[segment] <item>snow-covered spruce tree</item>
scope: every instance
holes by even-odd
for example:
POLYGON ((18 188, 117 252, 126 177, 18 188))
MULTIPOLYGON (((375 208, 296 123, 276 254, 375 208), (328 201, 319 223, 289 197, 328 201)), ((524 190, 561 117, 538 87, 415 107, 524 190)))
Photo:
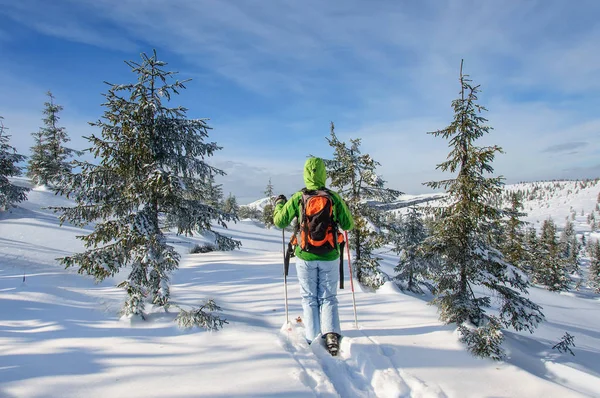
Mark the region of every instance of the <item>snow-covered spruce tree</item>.
POLYGON ((430 261, 422 250, 422 245, 427 236, 427 233, 422 220, 423 215, 413 206, 409 210, 405 217, 394 224, 400 228, 391 227, 393 251, 399 255, 399 261, 394 269, 395 273, 394 280, 409 291, 416 293, 423 293, 421 284, 426 285, 431 291, 431 286, 428 282, 430 267, 430 261))
POLYGON ((240 207, 237 202, 237 200, 236 196, 230 193, 228 197, 224 200, 223 205, 223 211, 226 213, 231 214, 237 218, 238 214, 240 207))
POLYGON ((58 126, 59 114, 64 108, 54 102, 55 98, 49 90, 47 94, 49 101, 44 103, 44 116, 43 120, 44 126, 39 131, 31 134, 35 140, 35 145, 31 148, 32 154, 28 166, 27 176, 31 178, 34 183, 41 185, 55 184, 66 175, 71 172, 72 167, 69 160, 74 154, 79 154, 80 152, 66 147, 65 143, 70 141, 65 128, 58 126))
POLYGON ((526 272, 530 279, 531 280, 535 280, 535 273, 538 262, 538 260, 541 256, 541 245, 537 233, 535 226, 528 225, 525 229, 524 244, 525 254, 526 272))
POLYGON ((600 294, 600 241, 596 240, 589 244, 587 249, 590 261, 588 275, 588 284, 596 293, 600 294))
POLYGON ((566 259, 564 258, 556 235, 557 231, 556 225, 552 219, 546 219, 543 224, 539 241, 540 246, 540 256, 534 268, 534 281, 547 287, 551 291, 567 291, 570 285, 570 279, 568 275, 568 268, 566 259))
POLYGON ((26 175, 31 179, 34 184, 39 185, 47 185, 47 166, 46 164, 48 157, 44 143, 44 134, 42 130, 38 130, 37 132, 31 134, 34 138, 34 146, 30 147, 31 155, 29 158, 26 175))
POLYGON ((158 60, 155 52, 150 56, 142 54, 142 63, 126 62, 137 76, 137 83, 110 85, 106 97, 104 117, 91 125, 101 128, 101 136, 92 135, 88 139, 93 146, 89 150, 99 163, 76 162, 81 169, 81 173, 70 175, 59 187, 59 192, 75 199, 77 206, 54 208, 62 214, 60 219, 81 227, 95 221, 94 232, 82 237, 86 251, 59 259, 67 267, 79 266, 79 272, 93 275, 98 281, 115 275, 125 267, 130 273, 120 285, 128 293, 122 314, 143 316, 144 298, 148 296, 153 304, 167 306, 169 298, 169 274, 178 267, 180 256, 167 242, 164 232, 175 228, 180 235, 212 231, 220 248, 238 248, 240 243, 213 231, 210 225, 214 222, 226 227, 225 221, 234 219, 213 205, 212 176, 225 174, 203 160, 221 148, 214 142, 206 143, 209 127, 204 119, 186 119, 186 108, 166 106, 172 95, 185 88, 184 82, 173 79, 174 73, 163 70, 166 63, 158 60))
POLYGON ((479 114, 487 109, 477 103, 479 86, 473 86, 467 76, 463 75, 461 62, 460 79, 461 89, 459 98, 451 102, 455 115, 451 124, 444 129, 429 133, 449 140, 450 152, 446 161, 436 167, 444 172, 459 173, 455 178, 425 184, 435 189, 442 188, 448 192, 443 205, 433 210, 437 213, 432 226, 431 236, 425 240, 428 253, 442 260, 440 270, 433 276, 437 286, 436 296, 433 302, 439 306, 441 320, 457 324, 462 340, 473 354, 498 359, 502 357, 501 343, 503 339, 501 327, 512 327, 517 330, 533 330, 544 318, 540 307, 525 297, 529 286, 527 278, 514 266, 506 262, 498 248, 494 247, 494 229, 502 215, 502 210, 490 205, 500 193, 503 177, 486 177, 494 171, 491 165, 496 153, 503 153, 498 146, 480 147, 474 146, 475 141, 490 132, 491 128, 485 124, 487 120, 479 114), (499 315, 490 314, 485 310, 492 306, 492 297, 499 299, 499 315), (483 291, 476 294, 473 288, 478 285, 485 287, 483 291))
POLYGON ((559 245, 562 251, 562 254, 565 259, 569 273, 581 276, 581 269, 579 265, 579 259, 580 245, 577 240, 573 222, 566 220, 565 226, 560 235, 559 241, 559 245))
POLYGON ((16 149, 9 144, 10 136, 6 134, 7 128, 4 127, 2 115, 0 117, 0 211, 4 211, 16 205, 14 204, 27 200, 27 193, 29 189, 25 187, 16 186, 9 181, 9 177, 15 177, 20 176, 22 171, 18 164, 25 160, 25 156, 17 153, 16 149))
POLYGON ((222 208, 224 194, 223 196, 222 184, 217 184, 215 178, 215 173, 211 169, 206 175, 202 176, 203 182, 202 187, 204 188, 194 193, 190 192, 189 197, 192 199, 197 199, 203 201, 205 204, 214 208, 222 208))
POLYGON ((526 223, 520 219, 527 214, 522 212, 523 207, 521 195, 512 191, 509 195, 510 207, 504 210, 504 216, 501 222, 501 226, 499 230, 503 238, 500 242, 500 249, 506 261, 511 264, 517 267, 528 275, 531 275, 531 263, 527 252, 525 240, 525 229, 526 223))
POLYGON ((332 160, 324 160, 327 168, 328 175, 331 179, 331 187, 338 189, 340 194, 347 204, 354 219, 355 227, 350 233, 349 239, 351 247, 355 252, 355 257, 353 263, 357 280, 365 286, 376 289, 384 283, 386 279, 379 267, 380 257, 374 256, 374 251, 384 245, 387 239, 381 228, 384 220, 384 210, 372 205, 367 201, 376 201, 388 203, 397 198, 402 192, 385 187, 385 181, 376 174, 376 168, 381 164, 366 154, 362 154, 360 150, 361 139, 351 139, 349 148, 346 143, 339 141, 335 133, 332 121, 328 143, 334 150, 334 156, 332 160))
POLYGON ((267 229, 269 229, 274 225, 273 222, 273 216, 274 208, 273 204, 269 203, 268 203, 263 207, 261 219, 267 229))
POLYGON ((273 225, 274 200, 274 190, 270 177, 269 181, 263 194, 268 198, 269 198, 269 202, 264 206, 262 214, 262 220, 266 228, 270 229, 273 225))
POLYGON ((272 203, 274 200, 274 186, 272 185, 272 181, 270 177, 269 180, 264 192, 265 196, 271 200, 272 203))

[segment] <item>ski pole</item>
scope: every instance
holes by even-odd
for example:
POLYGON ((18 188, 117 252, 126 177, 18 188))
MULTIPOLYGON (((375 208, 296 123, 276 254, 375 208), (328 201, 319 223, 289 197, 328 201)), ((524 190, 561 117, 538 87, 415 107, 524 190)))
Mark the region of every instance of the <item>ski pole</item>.
POLYGON ((347 252, 348 262, 350 277, 350 281, 352 296, 353 304, 354 316, 355 326, 358 330, 357 314, 357 311, 355 297, 353 281, 353 277, 350 257, 349 244, 348 235, 347 231, 344 231, 345 235, 346 247, 347 252))
POLYGON ((288 304, 287 283, 287 278, 288 270, 286 265, 286 261, 285 256, 286 258, 285 247, 285 230, 283 227, 282 232, 283 251, 284 265, 284 288, 285 306, 286 324, 289 329, 290 326, 288 308, 288 304))

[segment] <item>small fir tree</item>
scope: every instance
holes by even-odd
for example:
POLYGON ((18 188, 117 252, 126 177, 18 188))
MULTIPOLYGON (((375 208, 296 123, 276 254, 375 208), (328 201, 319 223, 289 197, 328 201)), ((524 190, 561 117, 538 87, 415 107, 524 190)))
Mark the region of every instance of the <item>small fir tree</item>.
POLYGON ((600 240, 596 240, 589 244, 587 248, 589 257, 590 265, 589 263, 588 282, 589 286, 595 291, 593 292, 600 294, 600 240))
POLYGON ((273 222, 274 208, 273 204, 269 203, 268 203, 263 207, 262 216, 262 221, 267 229, 269 229, 274 225, 273 222))
POLYGON ((571 221, 567 220, 564 228, 560 235, 559 244, 563 256, 567 264, 568 272, 574 275, 581 276, 581 269, 579 265, 579 253, 581 248, 576 236, 574 225, 571 221))
POLYGON ((335 133, 332 121, 328 143, 334 150, 334 156, 332 160, 324 160, 331 180, 331 187, 339 189, 339 193, 346 202, 354 219, 355 227, 350 233, 349 242, 355 253, 353 264, 356 277, 362 285, 375 289, 381 286, 386 279, 380 268, 381 258, 375 255, 374 251, 384 245, 387 239, 382 229, 384 222, 384 210, 373 205, 368 201, 376 201, 388 203, 397 198, 402 192, 385 187, 385 181, 375 173, 380 163, 372 159, 370 155, 360 153, 361 139, 351 139, 349 146, 339 140, 335 133))
POLYGON ((81 152, 68 148, 64 144, 70 140, 64 127, 59 127, 58 123, 60 118, 59 114, 64 108, 54 102, 55 98, 49 90, 47 94, 49 101, 44 103, 45 108, 43 112, 45 116, 43 119, 44 126, 37 132, 32 134, 35 140, 35 145, 31 148, 32 152, 32 156, 29 163, 27 176, 31 178, 34 183, 41 185, 55 184, 62 178, 71 172, 72 167, 69 159, 75 154, 80 154, 81 152))
POLYGON ((540 252, 541 256, 538 260, 535 270, 535 282, 545 286, 551 291, 564 291, 569 289, 570 281, 568 274, 567 262, 563 256, 556 234, 556 225, 552 219, 548 219, 543 222, 540 239, 540 252))
POLYGON ((47 171, 48 167, 46 163, 49 157, 48 157, 44 143, 44 132, 41 130, 31 134, 34 138, 34 146, 30 148, 31 151, 31 155, 29 159, 26 176, 31 179, 34 184, 39 185, 46 185, 48 180, 47 175, 47 171))
POLYGON ((215 174, 221 174, 218 169, 210 170, 203 178, 204 182, 203 189, 196 193, 197 196, 194 198, 202 201, 209 206, 216 208, 221 208, 224 195, 223 196, 222 184, 217 184, 215 178, 215 174))
POLYGON ((236 196, 235 196, 230 193, 228 197, 225 200, 223 204, 223 211, 236 217, 237 217, 240 209, 240 207, 237 202, 236 196))
POLYGON ((439 306, 443 322, 457 322, 463 340, 474 354, 498 359, 503 338, 500 326, 511 327, 517 330, 532 330, 544 319, 540 307, 525 297, 529 285, 526 277, 513 266, 505 261, 501 253, 494 245, 495 229, 502 215, 502 211, 491 204, 500 193, 502 184, 502 177, 486 177, 494 171, 491 165, 496 153, 503 153, 498 146, 480 147, 474 146, 475 141, 492 130, 480 114, 487 109, 477 104, 479 86, 473 86, 463 73, 461 63, 460 80, 461 88, 460 97, 452 103, 455 114, 454 120, 447 128, 430 133, 448 139, 451 150, 446 161, 436 167, 445 172, 458 173, 457 177, 441 181, 425 183, 435 189, 443 188, 448 192, 444 205, 435 209, 436 216, 430 236, 426 241, 427 251, 442 260, 441 270, 436 273, 437 291, 433 302, 439 306), (491 304, 492 296, 500 300, 499 315, 493 315, 485 311, 491 304), (475 294, 472 285, 481 285, 494 295, 475 294), (475 329, 467 327, 470 323, 475 329))
POLYGON ((527 257, 525 245, 525 233, 524 231, 526 223, 519 219, 527 214, 522 212, 523 207, 522 202, 521 195, 515 192, 509 194, 510 207, 504 210, 504 218, 500 229, 503 237, 500 249, 506 261, 510 264, 514 265, 527 274, 530 272, 530 263, 527 257))
POLYGON ((424 293, 420 285, 423 284, 427 286, 431 289, 431 285, 427 281, 429 276, 430 262, 422 249, 422 245, 425 240, 427 235, 422 219, 422 213, 419 212, 416 207, 411 207, 408 213, 404 219, 399 219, 395 225, 399 225, 400 228, 394 231, 392 244, 394 252, 399 255, 399 261, 394 269, 395 273, 394 280, 402 284, 406 284, 406 289, 415 293, 424 293))
POLYGON ((523 270, 528 276, 531 280, 535 280, 535 272, 537 265, 539 259, 541 255, 541 247, 537 233, 536 229, 532 226, 528 226, 525 230, 524 242, 525 256, 525 262, 523 266, 523 270))
POLYGON ((0 115, 0 211, 4 211, 16 205, 14 204, 27 200, 27 193, 30 189, 12 184, 8 177, 16 177, 21 175, 22 169, 17 164, 25 160, 25 156, 17 153, 16 149, 9 144, 10 136, 5 133, 7 129, 3 123, 3 117, 0 115))
POLYGON ((181 328, 186 329, 196 326, 212 331, 216 331, 222 328, 224 324, 228 324, 228 322, 215 313, 222 311, 222 310, 211 298, 198 308, 188 310, 177 306, 180 310, 175 320, 181 328))
POLYGON ((264 207, 262 213, 262 220, 266 228, 270 229, 273 225, 274 201, 275 197, 274 196, 274 191, 272 183, 269 177, 269 181, 264 192, 265 196, 269 199, 268 203, 264 207))
POLYGON ((104 117, 91 125, 101 128, 101 136, 93 135, 87 139, 93 144, 89 150, 100 163, 77 162, 82 172, 68 176, 58 191, 72 198, 78 203, 75 207, 58 207, 61 222, 68 221, 81 227, 95 221, 94 232, 81 237, 86 248, 84 252, 58 259, 67 267, 79 266, 79 273, 86 273, 102 280, 126 268, 129 274, 120 285, 128 293, 122 314, 143 316, 145 296, 154 304, 167 307, 169 299, 169 274, 178 267, 180 255, 167 243, 165 232, 174 228, 181 234, 212 232, 220 249, 238 248, 241 243, 212 230, 211 225, 215 222, 225 227, 225 222, 236 218, 215 207, 211 185, 214 175, 223 175, 224 172, 209 165, 203 160, 221 148, 214 142, 205 142, 209 127, 204 119, 186 119, 186 108, 165 106, 172 96, 185 88, 184 81, 173 80, 174 73, 163 70, 166 63, 158 60, 155 52, 150 56, 142 54, 142 63, 126 62, 137 76, 137 83, 111 85, 106 96, 104 117))
POLYGON ((574 356, 575 356, 574 352, 572 351, 570 347, 575 347, 574 340, 574 336, 570 335, 567 331, 561 338, 558 343, 552 346, 552 349, 555 349, 562 353, 567 353, 567 352, 574 356))
POLYGON ((264 192, 265 196, 270 199, 271 203, 273 203, 275 198, 274 197, 274 188, 272 184, 271 178, 269 178, 269 181, 264 192))

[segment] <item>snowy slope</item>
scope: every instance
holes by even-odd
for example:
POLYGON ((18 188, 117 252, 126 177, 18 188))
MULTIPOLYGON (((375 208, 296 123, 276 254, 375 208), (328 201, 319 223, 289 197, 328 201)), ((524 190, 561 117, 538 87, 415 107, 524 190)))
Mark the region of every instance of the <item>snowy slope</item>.
POLYGON ((590 180, 586 181, 558 181, 512 184, 505 187, 507 192, 519 192, 523 194, 523 212, 528 214, 522 219, 539 227, 547 218, 552 218, 559 227, 563 227, 567 218, 574 221, 576 231, 580 233, 591 232, 591 227, 587 222, 587 217, 591 214, 600 215, 597 208, 600 191, 600 180, 590 180), (575 220, 572 219, 575 214, 575 220))
POLYGON ((259 210, 262 211, 266 205, 270 203, 271 198, 262 198, 248 204, 242 206, 246 207, 259 210))
MULTIPOLYGON (((518 192, 522 194, 523 212, 527 214, 521 219, 539 228, 544 220, 551 218, 561 230, 568 218, 574 222, 576 232, 589 234, 592 230, 587 220, 590 214, 594 214, 600 228, 600 211, 598 205, 600 197, 600 179, 581 181, 576 180, 532 182, 504 185, 504 193, 518 192)), ((411 195, 403 195, 393 202, 382 207, 402 213, 406 212, 408 206, 422 206, 435 205, 438 199, 444 196, 444 194, 434 193, 433 194, 411 195)), ((504 205, 509 206, 508 201, 504 205)))
MULTIPOLYGON (((403 294, 389 283, 376 293, 356 292, 359 328, 355 329, 351 294, 348 282, 339 295, 343 334, 341 357, 332 359, 318 343, 309 347, 297 334, 297 326, 281 329, 285 323, 281 230, 261 228, 253 222, 232 223, 226 232, 243 242, 242 250, 190 255, 187 250, 202 238, 170 238, 183 256, 180 268, 173 276, 172 301, 182 306, 195 306, 208 297, 216 299, 229 323, 219 332, 210 333, 197 329, 180 331, 173 321, 175 313, 152 312, 146 322, 133 324, 119 320, 118 311, 124 296, 114 280, 95 285, 90 278, 62 268, 53 259, 82 248, 75 236, 87 232, 70 226, 59 227, 56 216, 42 207, 69 202, 40 189, 29 193, 30 200, 11 212, 0 214, 0 397, 190 397, 194 396, 313 397, 565 397, 600 396, 600 316, 600 301, 594 296, 576 293, 558 294, 532 288, 531 298, 543 306, 548 321, 533 335, 508 332, 506 346, 511 356, 502 364, 472 357, 458 341, 454 328, 439 322, 435 308, 428 305, 425 298, 403 294), (561 354, 550 348, 567 331, 576 337, 575 356, 561 354)), ((288 281, 290 320, 301 314, 298 286, 293 266, 288 281)), ((388 254, 385 261, 387 270, 394 265, 394 257, 388 254)))

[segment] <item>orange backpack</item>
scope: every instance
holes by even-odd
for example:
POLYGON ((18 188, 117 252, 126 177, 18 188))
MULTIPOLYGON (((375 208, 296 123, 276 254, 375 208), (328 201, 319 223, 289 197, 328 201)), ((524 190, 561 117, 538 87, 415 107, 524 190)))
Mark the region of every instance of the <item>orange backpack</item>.
POLYGON ((337 231, 337 225, 334 220, 333 213, 333 201, 330 192, 326 189, 311 191, 303 189, 300 205, 301 211, 299 222, 300 242, 300 248, 304 251, 315 254, 323 254, 334 250, 336 246, 335 243, 336 239, 343 238, 337 231))
POLYGON ((302 250, 310 253, 319 254, 323 254, 335 249, 335 244, 336 236, 340 249, 339 284, 340 289, 344 289, 343 254, 343 248, 345 243, 343 234, 338 233, 337 226, 333 217, 333 201, 331 195, 327 189, 314 191, 310 191, 305 188, 302 191, 302 195, 300 203, 301 214, 292 236, 285 254, 284 267, 285 276, 287 276, 289 267, 290 258, 294 256, 294 248, 299 245, 302 250), (300 232, 300 243, 298 240, 297 233, 300 232))

